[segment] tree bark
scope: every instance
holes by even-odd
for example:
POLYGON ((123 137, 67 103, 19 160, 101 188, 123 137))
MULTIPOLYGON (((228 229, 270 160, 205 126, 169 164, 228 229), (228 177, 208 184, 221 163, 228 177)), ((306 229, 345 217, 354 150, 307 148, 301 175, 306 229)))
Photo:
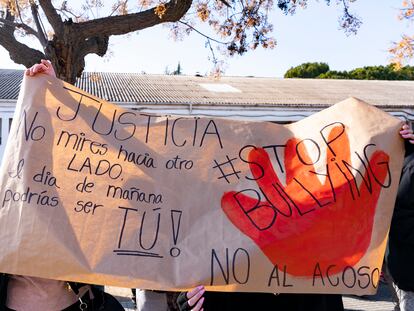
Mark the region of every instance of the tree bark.
POLYGON ((53 40, 49 41, 46 47, 46 54, 49 60, 50 59, 58 77, 59 78, 72 84, 76 83, 76 78, 81 76, 85 66, 85 55, 93 53, 103 57, 107 51, 109 40, 109 36, 101 35, 85 39, 83 36, 79 36, 71 22, 64 22, 64 35, 61 37, 54 36, 53 40))
POLYGON ((10 58, 16 63, 21 64, 27 67, 29 67, 36 63, 39 63, 41 59, 45 59, 45 55, 41 52, 35 49, 33 49, 24 44, 19 42, 15 39, 14 35, 9 32, 5 31, 4 29, 0 28, 0 43, 9 53, 10 58))
MULTIPOLYGON (((16 29, 17 24, 14 23, 15 18, 8 10, 4 19, 3 25, 0 29, 0 43, 9 53, 10 57, 15 63, 22 64, 28 67, 35 63, 40 62, 41 59, 45 57, 43 53, 35 49, 33 49, 22 43, 16 40, 14 33, 16 29)), ((29 27, 33 32, 35 31, 29 27)))

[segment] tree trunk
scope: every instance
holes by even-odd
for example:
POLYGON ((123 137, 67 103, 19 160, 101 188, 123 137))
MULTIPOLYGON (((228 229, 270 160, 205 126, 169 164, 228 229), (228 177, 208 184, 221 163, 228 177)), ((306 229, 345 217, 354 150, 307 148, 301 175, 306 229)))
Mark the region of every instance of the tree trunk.
POLYGON ((100 56, 104 56, 108 47, 109 38, 106 36, 98 36, 84 40, 75 30, 71 21, 70 20, 65 22, 64 21, 63 34, 60 38, 54 36, 53 40, 49 41, 45 50, 47 58, 51 60, 53 66, 56 72, 57 77, 69 83, 74 84, 77 78, 81 76, 85 66, 85 56, 90 53, 94 53, 100 56))

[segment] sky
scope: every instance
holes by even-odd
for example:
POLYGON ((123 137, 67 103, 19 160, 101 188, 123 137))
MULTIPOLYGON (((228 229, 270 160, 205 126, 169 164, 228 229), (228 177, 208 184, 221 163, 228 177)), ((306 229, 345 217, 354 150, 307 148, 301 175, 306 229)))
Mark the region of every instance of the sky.
MULTIPOLYGON (((401 35, 414 29, 414 25, 401 21, 397 17, 402 0, 357 0, 350 8, 364 21, 356 35, 347 36, 339 27, 338 20, 342 8, 333 4, 327 6, 325 1, 309 0, 308 8, 297 10, 296 14, 286 16, 277 8, 271 13, 274 26, 273 35, 278 43, 274 50, 258 48, 242 56, 236 56, 226 60, 225 75, 230 76, 281 77, 289 68, 305 62, 327 62, 332 70, 348 70, 363 66, 388 64, 390 56, 387 51, 393 41, 398 41, 401 35)), ((169 34, 169 30, 164 26, 160 25, 125 36, 112 36, 110 40, 110 56, 100 57, 92 54, 86 57, 86 71, 135 72, 144 72, 150 74, 164 74, 166 69, 175 70, 179 61, 184 75, 209 74, 212 67, 210 50, 205 47, 205 38, 195 33, 187 37, 182 41, 174 41, 169 34)), ((0 68, 25 68, 16 64, 10 59, 6 50, 0 46, 0 68)))

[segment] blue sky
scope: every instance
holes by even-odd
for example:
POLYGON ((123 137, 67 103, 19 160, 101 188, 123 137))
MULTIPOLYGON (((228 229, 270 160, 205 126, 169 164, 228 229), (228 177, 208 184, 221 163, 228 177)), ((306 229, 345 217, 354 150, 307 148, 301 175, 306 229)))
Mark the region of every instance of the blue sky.
MULTIPOLYGON (((346 36, 342 30, 338 29, 338 17, 340 13, 340 7, 335 5, 327 6, 323 0, 318 1, 309 0, 308 8, 304 10, 298 10, 294 16, 286 16, 277 9, 271 13, 274 26, 274 36, 277 41, 277 47, 272 50, 259 49, 246 54, 228 59, 225 74, 232 76, 249 76, 282 77, 285 71, 291 67, 310 61, 318 61, 327 62, 333 70, 347 70, 357 67, 372 65, 384 65, 388 63, 389 57, 387 50, 392 41, 398 40, 402 33, 414 30, 414 25, 398 20, 398 9, 401 5, 402 0, 358 0, 350 7, 362 18, 363 23, 357 35, 346 36)), ((208 59, 210 55, 209 50, 205 46, 205 39, 195 33, 178 42, 171 39, 167 27, 157 26, 126 36, 112 37, 110 41, 111 56, 103 58, 93 55, 86 58, 86 71, 143 72, 154 74, 163 74, 167 66, 172 71, 180 61, 184 74, 194 75, 197 71, 202 74, 208 73, 212 66, 208 59)), ((4 48, 0 47, 0 68, 24 68, 13 63, 4 48)))

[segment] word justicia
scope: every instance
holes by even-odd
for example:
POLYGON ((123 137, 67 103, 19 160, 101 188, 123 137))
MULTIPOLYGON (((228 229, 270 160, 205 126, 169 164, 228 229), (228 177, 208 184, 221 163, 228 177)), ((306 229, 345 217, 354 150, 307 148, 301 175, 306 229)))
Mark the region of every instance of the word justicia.
POLYGON ((163 134, 161 138, 164 144, 174 146, 178 148, 188 146, 201 148, 207 145, 216 144, 223 150, 223 144, 219 129, 215 120, 211 119, 191 118, 182 118, 145 114, 132 111, 123 111, 115 108, 110 110, 107 115, 104 111, 104 104, 94 98, 65 87, 68 91, 76 93, 80 97, 74 109, 69 109, 63 106, 59 106, 56 111, 57 118, 64 122, 68 122, 76 120, 82 112, 83 107, 82 102, 84 97, 86 97, 98 106, 95 113, 90 114, 90 119, 87 120, 92 131, 102 136, 111 136, 121 142, 136 138, 148 144, 153 138, 152 126, 161 127, 163 134), (159 122, 159 117, 163 117, 163 122, 159 122), (189 131, 183 131, 183 129, 189 129, 189 131))

